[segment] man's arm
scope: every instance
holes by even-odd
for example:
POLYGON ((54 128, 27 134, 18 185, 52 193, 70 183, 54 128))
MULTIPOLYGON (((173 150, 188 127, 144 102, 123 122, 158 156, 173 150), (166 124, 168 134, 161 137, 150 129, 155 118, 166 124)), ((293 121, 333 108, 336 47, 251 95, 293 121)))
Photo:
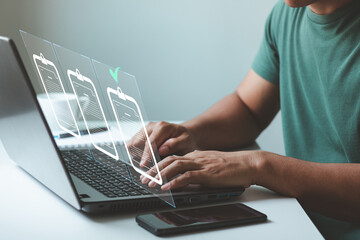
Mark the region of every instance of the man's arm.
MULTIPOLYGON (((183 155, 196 149, 201 150, 211 149, 222 150, 227 150, 241 147, 253 143, 262 130, 269 124, 279 110, 280 103, 278 86, 267 81, 258 75, 251 69, 235 92, 227 96, 201 115, 182 124, 173 124, 162 121, 156 123, 150 122, 147 126, 147 132, 152 143, 158 147, 160 156, 165 156, 173 154, 179 155, 183 155)), ((144 153, 140 165, 145 166, 149 161, 144 153)), ((135 137, 128 143, 135 146, 141 145, 135 137)), ((145 147, 144 152, 149 151, 145 147)))
MULTIPOLYGON (((262 151, 219 152, 215 151, 195 151, 180 157, 176 156, 171 156, 158 163, 162 174, 166 175, 168 179, 178 176, 162 187, 163 190, 182 187, 192 183, 212 187, 230 187, 242 186, 247 187, 255 183, 287 196, 295 197, 308 208, 328 216, 343 220, 360 222, 360 164, 328 163, 317 163, 296 159, 262 151)), ((252 142, 257 136, 271 121, 279 108, 279 91, 277 86, 266 81, 251 70, 235 93, 227 97, 198 117, 183 124, 190 129, 194 136, 200 149, 224 149, 234 147, 252 142)), ((157 185, 144 178, 143 182, 153 186, 157 185)))
POLYGON ((360 165, 347 163, 315 163, 278 155, 267 152, 259 152, 257 169, 252 183, 260 185, 282 194, 298 198, 301 203, 308 208, 327 216, 349 221, 360 222, 360 165))
POLYGON ((193 135, 197 144, 197 148, 202 150, 211 149, 223 150, 232 149, 247 145, 253 143, 262 130, 270 123, 280 108, 279 94, 279 90, 278 86, 263 79, 252 70, 250 70, 235 92, 226 97, 217 103, 208 110, 199 116, 182 124, 195 134, 193 135))

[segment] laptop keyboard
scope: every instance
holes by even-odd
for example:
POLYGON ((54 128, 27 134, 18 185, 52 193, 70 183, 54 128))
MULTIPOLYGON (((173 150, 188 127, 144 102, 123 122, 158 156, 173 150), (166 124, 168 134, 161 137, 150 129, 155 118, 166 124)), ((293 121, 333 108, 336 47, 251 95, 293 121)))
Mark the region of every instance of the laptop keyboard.
POLYGON ((97 161, 90 156, 88 151, 72 150, 68 150, 64 151, 60 151, 65 162, 68 171, 88 184, 106 196, 110 198, 145 195, 149 195, 152 193, 137 185, 125 177, 123 176, 129 176, 126 164, 119 161, 116 161, 102 153, 94 150, 92 153, 97 161))

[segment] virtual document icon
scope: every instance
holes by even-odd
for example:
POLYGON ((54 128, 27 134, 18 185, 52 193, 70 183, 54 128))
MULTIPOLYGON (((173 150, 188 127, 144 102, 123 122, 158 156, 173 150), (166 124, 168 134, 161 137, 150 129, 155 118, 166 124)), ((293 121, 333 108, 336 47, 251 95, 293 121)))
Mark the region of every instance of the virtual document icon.
POLYGON ((140 109, 135 99, 123 93, 119 87, 115 90, 111 88, 106 88, 111 105, 113 111, 122 136, 124 140, 125 147, 132 166, 136 171, 160 185, 162 185, 163 181, 157 164, 153 149, 147 133, 140 109), (153 172, 155 177, 156 173, 160 179, 157 179, 146 172, 152 168, 153 170, 155 165, 156 172, 153 172), (140 159, 145 158, 148 164, 141 169, 140 164, 140 159), (136 142, 136 144, 130 144, 130 138, 132 143, 136 142))
POLYGON ((92 81, 88 78, 82 75, 77 68, 76 71, 67 70, 67 72, 69 79, 77 100, 80 110, 82 116, 93 146, 98 150, 117 160, 119 160, 118 152, 117 152, 114 141, 112 136, 102 107, 99 98, 98 94, 94 85, 92 81), (103 139, 105 138, 96 134, 98 132, 104 132, 103 130, 104 126, 106 129, 107 139, 103 139), (88 100, 88 104, 85 106, 80 104, 79 98, 80 99, 86 97, 88 100))
POLYGON ((33 59, 40 78, 50 104, 52 110, 55 116, 56 121, 60 128, 66 132, 76 137, 80 137, 80 132, 77 124, 66 93, 64 87, 57 69, 53 62, 46 59, 41 52, 40 56, 33 54, 33 59), (61 100, 66 100, 66 104, 62 105, 56 104, 60 97, 61 100), (57 93, 57 99, 53 93, 57 93))

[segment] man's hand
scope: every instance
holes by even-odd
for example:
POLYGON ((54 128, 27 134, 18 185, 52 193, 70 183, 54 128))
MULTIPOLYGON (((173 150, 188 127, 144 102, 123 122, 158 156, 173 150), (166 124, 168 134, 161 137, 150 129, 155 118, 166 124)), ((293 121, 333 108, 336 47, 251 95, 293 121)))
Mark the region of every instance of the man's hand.
MULTIPOLYGON (((255 173, 260 159, 258 156, 258 151, 221 152, 219 151, 195 151, 181 157, 179 156, 169 156, 159 163, 160 174, 168 179, 173 179, 166 184, 162 186, 162 190, 174 189, 186 186, 190 184, 200 184, 201 186, 214 187, 237 187, 235 186, 249 187, 253 182, 255 173)), ((142 183, 147 184, 148 182, 149 187, 155 187, 156 183, 149 180, 149 179, 142 177, 142 183)))
MULTIPOLYGON (((167 156, 171 154, 183 155, 196 149, 196 145, 193 134, 191 133, 189 129, 182 125, 178 124, 172 124, 164 121, 160 121, 155 123, 151 121, 146 127, 146 128, 152 147, 157 147, 159 151, 160 156, 167 156)), ((139 165, 144 166, 148 164, 149 160, 148 156, 149 148, 148 144, 144 144, 144 142, 140 141, 138 137, 134 137, 129 143, 129 146, 137 146, 138 148, 142 148, 144 153, 139 165)))

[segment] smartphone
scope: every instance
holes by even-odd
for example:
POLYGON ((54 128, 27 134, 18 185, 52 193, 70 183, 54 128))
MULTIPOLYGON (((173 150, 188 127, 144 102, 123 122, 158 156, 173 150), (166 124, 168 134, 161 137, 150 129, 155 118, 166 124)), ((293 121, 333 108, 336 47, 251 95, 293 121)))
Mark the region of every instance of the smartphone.
POLYGON ((81 74, 79 70, 73 71, 68 68, 67 74, 76 97, 80 110, 82 116, 93 146, 98 150, 102 152, 116 160, 119 160, 119 156, 107 121, 96 89, 91 79, 81 74), (88 104, 84 106, 80 104, 80 98, 85 98, 88 100, 88 104), (106 140, 104 137, 97 134, 95 134, 99 132, 106 132, 106 140))
POLYGON ((142 227, 155 235, 160 236, 182 233, 201 230, 218 228, 222 227, 240 225, 267 221, 267 216, 264 214, 240 203, 234 204, 222 205, 184 210, 180 210, 165 212, 159 212, 150 214, 140 215, 136 217, 136 222, 142 227))
POLYGON ((160 185, 163 185, 163 180, 160 174, 153 148, 146 130, 145 124, 138 104, 134 98, 123 93, 119 86, 117 89, 107 88, 108 97, 123 139, 126 150, 131 164, 135 171, 160 185), (140 166, 140 158, 144 156, 145 153, 148 160, 148 165, 143 167, 140 166), (129 146, 128 140, 135 138, 137 143, 136 145, 129 146), (154 169, 152 175, 148 174, 149 169, 154 169), (154 177, 156 174, 158 178, 154 177))
POLYGON ((57 69, 53 62, 45 58, 41 52, 40 55, 33 54, 33 59, 37 70, 51 107, 57 123, 60 128, 69 134, 75 137, 80 137, 79 128, 75 119, 75 117, 70 105, 65 89, 57 69), (60 99, 66 100, 66 105, 60 105, 55 103, 60 99))

